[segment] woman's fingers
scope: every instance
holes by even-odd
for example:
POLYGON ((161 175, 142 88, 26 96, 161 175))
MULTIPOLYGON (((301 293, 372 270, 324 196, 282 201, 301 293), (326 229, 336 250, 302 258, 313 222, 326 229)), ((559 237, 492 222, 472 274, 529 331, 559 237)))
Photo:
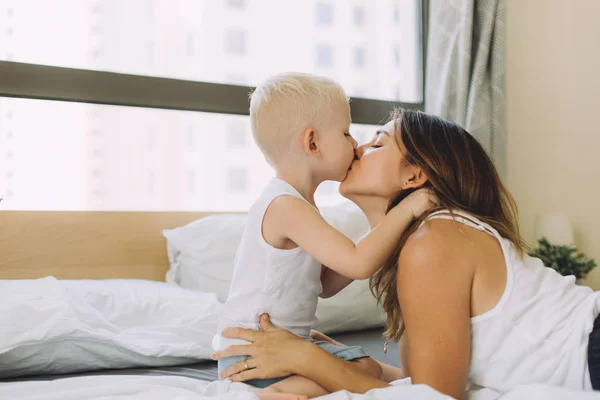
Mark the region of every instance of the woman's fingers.
POLYGON ((254 355, 251 345, 233 345, 219 351, 213 352, 211 356, 213 360, 217 360, 233 356, 250 356, 254 355))
POLYGON ((227 377, 231 380, 235 382, 243 382, 248 380, 257 379, 261 379, 265 378, 261 374, 259 369, 253 369, 255 368, 244 370, 242 364, 242 370, 238 373, 227 375, 226 374, 233 366, 224 370, 224 374, 223 375, 227 377))
POLYGON ((221 336, 228 338, 237 338, 251 342, 256 341, 257 336, 257 332, 249 329, 239 328, 227 328, 221 332, 221 336))
POLYGON ((219 378, 229 378, 233 375, 239 374, 244 371, 249 371, 254 369, 256 367, 252 363, 251 359, 246 359, 248 360, 241 361, 234 364, 229 367, 222 370, 219 374, 219 378))

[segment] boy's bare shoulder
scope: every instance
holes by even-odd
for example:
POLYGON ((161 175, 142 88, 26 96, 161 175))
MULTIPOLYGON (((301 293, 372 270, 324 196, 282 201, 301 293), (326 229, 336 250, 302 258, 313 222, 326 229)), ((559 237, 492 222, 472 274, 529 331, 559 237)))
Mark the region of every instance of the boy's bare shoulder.
POLYGON ((294 213, 317 212, 307 202, 294 196, 285 194, 274 198, 266 211, 283 220, 288 220, 294 217, 294 213))
POLYGON ((286 232, 290 233, 289 230, 299 226, 298 221, 302 219, 305 220, 310 213, 318 215, 314 209, 305 201, 291 195, 281 195, 274 199, 268 207, 263 218, 262 231, 265 241, 274 247, 282 249, 290 249, 298 246, 286 236, 286 232))

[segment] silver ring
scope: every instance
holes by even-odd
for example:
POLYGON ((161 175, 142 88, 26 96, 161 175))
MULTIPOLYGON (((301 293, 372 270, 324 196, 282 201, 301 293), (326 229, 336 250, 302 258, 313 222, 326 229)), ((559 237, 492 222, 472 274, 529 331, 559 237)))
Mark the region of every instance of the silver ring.
POLYGON ((249 368, 248 363, 247 365, 247 360, 245 360, 244 363, 245 370, 248 370, 249 368))

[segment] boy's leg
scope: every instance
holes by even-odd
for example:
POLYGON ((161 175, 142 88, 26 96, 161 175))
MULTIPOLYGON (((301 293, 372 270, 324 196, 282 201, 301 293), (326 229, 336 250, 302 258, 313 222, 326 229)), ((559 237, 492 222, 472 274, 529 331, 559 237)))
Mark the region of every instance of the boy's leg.
MULTIPOLYGON (((405 377, 401 368, 387 364, 382 362, 376 361, 379 365, 379 367, 382 371, 381 376, 377 376, 378 374, 378 370, 377 366, 370 365, 374 373, 370 374, 388 383, 392 382, 399 379, 405 378, 405 377)), ((347 347, 341 343, 336 341, 328 336, 318 331, 312 330, 310 333, 310 337, 315 340, 321 341, 325 341, 342 347, 347 347)), ((357 362, 364 359, 360 358, 357 362)))
POLYGON ((297 375, 293 375, 283 380, 273 384, 261 390, 266 393, 293 393, 306 396, 310 398, 322 396, 328 394, 326 390, 310 379, 297 375))
POLYGON ((261 391, 254 393, 258 396, 259 400, 308 400, 308 397, 303 395, 288 394, 282 393, 267 392, 263 391, 261 391))
MULTIPOLYGON (((309 398, 321 396, 330 393, 315 382, 302 376, 294 375, 263 389, 264 392, 271 393, 295 393, 305 395, 309 398)), ((365 357, 352 361, 351 362, 362 372, 378 379, 382 379, 382 367, 377 361, 369 357, 365 357)))
POLYGON ((364 357, 359 359, 351 361, 359 370, 363 372, 380 380, 383 380, 383 370, 382 366, 379 362, 374 359, 370 357, 364 357))

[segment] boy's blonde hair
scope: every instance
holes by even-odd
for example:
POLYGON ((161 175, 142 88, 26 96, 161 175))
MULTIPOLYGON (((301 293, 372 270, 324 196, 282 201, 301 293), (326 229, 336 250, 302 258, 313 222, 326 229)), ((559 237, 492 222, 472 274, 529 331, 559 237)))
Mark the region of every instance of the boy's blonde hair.
POLYGON ((253 136, 255 141, 269 162, 277 163, 286 150, 294 137, 308 127, 322 129, 327 127, 327 123, 331 118, 332 109, 337 102, 342 101, 348 104, 348 99, 342 87, 336 82, 328 78, 308 74, 294 73, 285 73, 271 77, 257 87, 251 95, 250 104, 250 119, 253 136))

